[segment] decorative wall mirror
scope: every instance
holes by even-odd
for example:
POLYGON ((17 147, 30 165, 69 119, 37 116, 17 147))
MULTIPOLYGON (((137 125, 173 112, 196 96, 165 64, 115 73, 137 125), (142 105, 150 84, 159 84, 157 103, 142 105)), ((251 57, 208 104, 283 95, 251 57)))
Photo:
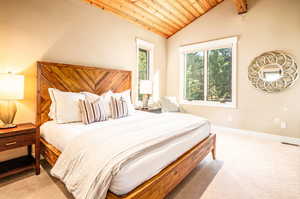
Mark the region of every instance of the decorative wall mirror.
POLYGON ((294 59, 289 55, 283 52, 279 51, 271 51, 262 54, 254 59, 250 65, 248 69, 248 77, 254 87, 258 88, 266 92, 272 93, 273 92, 278 92, 284 89, 289 87, 294 84, 298 77, 298 69, 294 59))

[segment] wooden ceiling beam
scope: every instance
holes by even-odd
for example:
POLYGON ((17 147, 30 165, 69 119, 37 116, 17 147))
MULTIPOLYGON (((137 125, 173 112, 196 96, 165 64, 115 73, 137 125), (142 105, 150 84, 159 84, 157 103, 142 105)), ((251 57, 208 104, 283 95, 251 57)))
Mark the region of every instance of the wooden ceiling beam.
POLYGON ((107 10, 116 14, 126 19, 131 22, 142 26, 148 30, 155 33, 160 35, 163 37, 168 38, 169 36, 170 35, 166 33, 162 31, 161 31, 155 27, 150 24, 144 22, 132 16, 125 13, 124 13, 118 9, 117 9, 110 5, 112 4, 108 4, 95 0, 84 0, 87 2, 100 8, 104 10, 107 10))
POLYGON ((243 14, 247 12, 248 11, 247 4, 247 0, 233 0, 236 6, 236 8, 238 12, 238 14, 243 14))

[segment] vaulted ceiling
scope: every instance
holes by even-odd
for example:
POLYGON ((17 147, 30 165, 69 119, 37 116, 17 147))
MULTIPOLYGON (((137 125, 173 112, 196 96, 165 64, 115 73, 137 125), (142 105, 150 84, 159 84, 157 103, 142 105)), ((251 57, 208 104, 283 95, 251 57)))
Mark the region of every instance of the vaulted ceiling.
MULTIPOLYGON (((141 25, 148 30, 158 34, 166 38, 171 36, 192 22, 199 17, 200 17, 216 6, 224 0, 84 0, 105 10, 112 12, 126 19, 131 22, 141 25)), ((231 0, 236 6, 238 13, 241 14, 247 12, 247 4, 246 0, 231 0)))

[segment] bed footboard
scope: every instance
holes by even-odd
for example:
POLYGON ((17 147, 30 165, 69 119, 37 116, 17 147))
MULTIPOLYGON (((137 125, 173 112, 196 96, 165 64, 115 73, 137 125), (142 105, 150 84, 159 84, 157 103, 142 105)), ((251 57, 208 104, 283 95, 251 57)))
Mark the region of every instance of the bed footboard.
MULTIPOLYGON (((159 173, 147 181, 136 188, 131 192, 127 194, 122 196, 118 196, 110 192, 108 192, 106 199, 162 199, 180 183, 199 163, 201 161, 211 152, 213 159, 216 159, 216 134, 210 134, 209 136, 184 154, 178 159, 164 169, 159 173)), ((55 163, 61 152, 52 145, 48 143, 41 137, 41 153, 50 165, 53 166, 55 163)))

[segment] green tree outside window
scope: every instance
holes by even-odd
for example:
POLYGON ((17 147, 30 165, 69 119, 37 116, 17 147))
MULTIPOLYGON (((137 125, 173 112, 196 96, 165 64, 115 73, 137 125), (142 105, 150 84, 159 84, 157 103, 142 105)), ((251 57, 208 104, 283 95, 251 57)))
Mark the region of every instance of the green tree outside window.
POLYGON ((204 100, 204 52, 197 52, 193 53, 190 53, 186 54, 186 58, 185 83, 185 99, 189 101, 196 100, 204 100))
POLYGON ((191 101, 196 100, 206 101, 227 102, 232 102, 232 48, 222 48, 218 49, 188 53, 185 56, 186 63, 185 70, 185 100, 191 101), (204 89, 205 85, 205 74, 207 77, 207 89, 204 89), (205 71, 205 62, 207 62, 207 71, 205 71), (205 53, 207 53, 207 60, 205 60, 205 53), (205 94, 205 90, 208 92, 205 94))
POLYGON ((212 50, 208 51, 208 90, 207 101, 230 102, 232 101, 232 88, 231 84, 232 80, 232 52, 231 48, 224 48, 220 49, 212 50))
POLYGON ((148 80, 149 78, 149 51, 139 48, 138 57, 138 90, 138 99, 139 101, 142 100, 142 95, 140 93, 140 80, 148 80))

